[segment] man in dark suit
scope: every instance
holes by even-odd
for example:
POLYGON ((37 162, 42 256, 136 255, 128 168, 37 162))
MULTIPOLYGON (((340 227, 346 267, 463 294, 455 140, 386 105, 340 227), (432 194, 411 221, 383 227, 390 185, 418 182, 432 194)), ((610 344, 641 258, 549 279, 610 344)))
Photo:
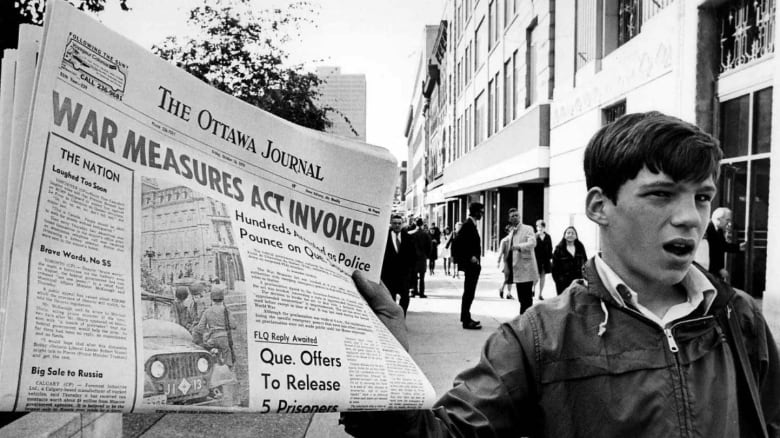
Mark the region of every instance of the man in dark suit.
POLYGON ((727 241, 725 237, 725 231, 730 225, 732 221, 732 214, 731 210, 725 207, 719 207, 714 210, 711 216, 711 220, 706 229, 706 237, 709 247, 709 265, 708 269, 710 273, 727 282, 729 281, 729 274, 725 267, 724 256, 727 251, 732 253, 742 251, 745 247, 745 243, 732 243, 727 241))
POLYGON ((424 227, 424 222, 422 218, 418 218, 415 223, 416 227, 407 232, 412 241, 415 251, 414 264, 411 275, 411 293, 412 297, 419 295, 420 298, 428 298, 425 294, 425 276, 427 268, 427 260, 430 254, 432 244, 430 235, 424 227))
POLYGON ((484 205, 475 201, 469 205, 469 216, 463 223, 453 243, 454 256, 459 270, 464 272, 464 290, 462 298, 460 320, 464 329, 481 329, 480 322, 471 318, 470 310, 474 297, 481 269, 480 259, 481 255, 481 240, 475 223, 482 218, 484 213, 484 205))
POLYGON ((397 296, 400 296, 399 304, 403 310, 405 316, 409 303, 409 287, 408 282, 415 258, 415 252, 411 238, 402 227, 404 222, 403 218, 397 214, 392 214, 391 219, 384 256, 381 275, 381 279, 390 292, 394 302, 397 296))

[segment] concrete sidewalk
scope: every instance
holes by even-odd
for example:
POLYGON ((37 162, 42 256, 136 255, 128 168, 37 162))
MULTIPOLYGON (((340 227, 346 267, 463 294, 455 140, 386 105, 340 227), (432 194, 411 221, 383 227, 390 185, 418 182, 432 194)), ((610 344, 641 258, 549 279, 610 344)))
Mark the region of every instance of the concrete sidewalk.
MULTIPOLYGON (((478 361, 482 345, 501 323, 510 320, 519 314, 519 304, 513 287, 512 294, 516 297, 511 301, 499 298, 498 290, 503 281, 503 274, 495 267, 496 255, 489 252, 483 259, 483 269, 480 276, 475 300, 472 306, 472 317, 482 323, 483 330, 464 330, 459 320, 461 298, 463 287, 463 274, 457 279, 445 276, 439 260, 435 276, 426 275, 426 299, 413 298, 408 309, 407 322, 411 355, 431 382, 439 398, 451 387, 455 376, 461 371, 473 365, 478 361)), ((304 438, 340 438, 350 436, 343 432, 343 427, 338 425, 339 414, 315 414, 309 426, 304 438)), ((555 288, 552 279, 548 274, 543 297, 555 296, 555 288)))

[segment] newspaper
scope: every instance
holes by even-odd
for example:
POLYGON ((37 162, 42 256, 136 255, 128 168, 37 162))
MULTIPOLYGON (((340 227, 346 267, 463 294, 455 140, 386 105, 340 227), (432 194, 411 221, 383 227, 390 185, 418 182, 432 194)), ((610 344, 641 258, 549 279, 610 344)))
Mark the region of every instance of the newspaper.
MULTIPOLYGON (((14 89, 17 53, 16 49, 5 49, 3 54, 0 81, 0 174, 4 178, 5 188, 14 183, 8 178, 9 172, 11 129, 13 110, 14 89)), ((4 251, 0 255, 0 334, 4 333, 5 308, 6 296, 5 289, 7 273, 7 259, 6 255, 10 238, 5 237, 4 226, 0 226, 0 247, 4 251)), ((7 191, 0 186, 0 219, 5 220, 4 214, 7 210, 7 191)), ((0 341, 0 356, 2 353, 2 345, 0 341)))
POLYGON ((359 296, 349 275, 356 269, 378 282, 396 173, 396 161, 385 149, 299 127, 221 93, 102 26, 63 1, 49 1, 34 92, 11 257, 0 367, 0 410, 97 411, 205 410, 295 413, 424 408, 432 404, 435 392, 419 368, 359 296))

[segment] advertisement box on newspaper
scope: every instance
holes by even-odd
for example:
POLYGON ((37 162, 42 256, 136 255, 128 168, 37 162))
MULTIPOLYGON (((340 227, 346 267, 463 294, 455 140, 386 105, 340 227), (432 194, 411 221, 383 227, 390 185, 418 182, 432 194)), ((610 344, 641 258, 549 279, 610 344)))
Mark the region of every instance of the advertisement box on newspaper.
POLYGON ((397 170, 395 159, 383 148, 302 128, 225 95, 114 33, 62 1, 49 2, 30 122, 17 225, 13 237, 6 330, 0 364, 0 410, 85 410, 89 411, 208 410, 291 413, 378 409, 416 409, 432 405, 434 393, 425 376, 361 298, 349 275, 356 269, 378 282, 397 170))

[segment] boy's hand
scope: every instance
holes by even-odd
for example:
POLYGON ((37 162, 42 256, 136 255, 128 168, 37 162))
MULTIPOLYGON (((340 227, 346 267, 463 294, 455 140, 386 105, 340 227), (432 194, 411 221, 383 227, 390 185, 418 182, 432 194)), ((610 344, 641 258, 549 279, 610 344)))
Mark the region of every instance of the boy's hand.
POLYGON ((403 310, 398 304, 394 302, 389 291, 383 284, 378 284, 367 280, 360 271, 356 270, 352 273, 352 278, 358 290, 374 312, 404 348, 408 351, 409 348, 403 310))

